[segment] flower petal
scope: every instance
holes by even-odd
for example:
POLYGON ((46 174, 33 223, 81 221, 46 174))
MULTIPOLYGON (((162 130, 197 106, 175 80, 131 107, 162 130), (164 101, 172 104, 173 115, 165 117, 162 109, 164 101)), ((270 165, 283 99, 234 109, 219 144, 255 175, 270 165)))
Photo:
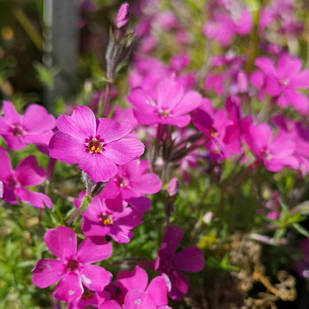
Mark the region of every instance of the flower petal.
POLYGON ((7 123, 14 124, 21 124, 24 117, 17 113, 17 112, 13 104, 9 101, 3 101, 3 103, 2 110, 5 116, 5 118, 7 121, 7 123))
POLYGON ((32 132, 43 132, 48 130, 52 130, 55 127, 56 123, 55 119, 52 115, 48 114, 47 110, 43 107, 39 105, 35 104, 30 104, 32 105, 29 105, 25 113, 24 118, 24 127, 28 130, 32 132))
POLYGON ((93 263, 101 261, 106 259, 111 256, 112 252, 112 243, 110 242, 106 242, 106 240, 102 237, 92 237, 90 238, 86 237, 82 242, 78 250, 77 256, 78 260, 82 262, 83 263, 93 263))
POLYGON ((41 288, 45 288, 57 282, 61 279, 64 274, 65 270, 65 266, 63 262, 59 260, 46 259, 42 259, 38 261, 36 265, 32 271, 32 283, 38 287, 41 288))
POLYGON ((58 132, 51 138, 49 145, 49 153, 50 157, 54 158, 67 163, 71 164, 75 164, 82 160, 87 154, 83 146, 80 141, 70 136, 70 135, 58 132))
POLYGON ((131 185, 133 192, 137 192, 141 195, 148 194, 154 194, 161 190, 162 184, 161 180, 160 179, 157 175, 153 174, 144 174, 139 177, 139 179, 135 179, 131 181, 131 185))
POLYGON ((84 285, 89 289, 93 291, 101 291, 111 282, 112 278, 112 274, 104 269, 104 268, 99 266, 93 265, 84 265, 82 271, 80 272, 81 276, 81 279, 84 285))
POLYGON ((183 237, 183 231, 180 227, 171 225, 169 226, 168 226, 165 232, 163 239, 162 244, 159 250, 159 255, 169 256, 170 255, 174 253, 179 245, 179 244, 183 237))
POLYGON ((203 269, 204 265, 204 260, 203 255, 201 250, 194 246, 191 246, 184 249, 178 253, 173 257, 173 264, 175 268, 182 271, 191 272, 199 272, 203 269))
POLYGON ((178 116, 183 115, 190 112, 199 107, 202 103, 202 98, 200 94, 198 92, 194 91, 190 91, 186 93, 183 98, 175 107, 173 111, 173 115, 178 116))
POLYGON ((31 155, 26 158, 19 163, 16 168, 15 174, 20 183, 24 186, 33 186, 41 184, 45 179, 46 178, 46 174, 44 169, 38 165, 37 161, 34 155, 31 155))
POLYGON ((138 267, 137 265, 133 271, 129 271, 125 270, 124 271, 120 271, 117 276, 117 281, 119 284, 121 289, 125 292, 136 289, 143 291, 146 289, 148 281, 148 276, 145 270, 139 266, 138 267))
POLYGON ((15 190, 15 192, 16 196, 24 203, 26 203, 38 208, 42 208, 42 209, 46 207, 51 208, 52 206, 52 202, 48 196, 42 193, 38 192, 31 191, 21 188, 19 188, 15 190))
POLYGON ((62 115, 58 118, 57 122, 57 126, 60 131, 67 134, 72 136, 78 140, 83 140, 90 137, 95 137, 96 133, 96 120, 94 114, 90 108, 85 106, 79 106, 75 107, 71 116, 62 115))
POLYGON ((168 291, 168 286, 166 280, 163 276, 158 276, 151 281, 147 289, 147 292, 155 302, 157 306, 167 305, 168 301, 167 295, 168 291))
POLYGON ((0 180, 4 180, 6 179, 13 174, 13 171, 11 166, 10 159, 8 154, 4 148, 0 147, 0 163, 1 161, 0 168, 0 180))
MULTIPOLYGON (((116 175, 118 169, 114 162, 109 157, 105 156, 106 152, 105 152, 101 154, 87 154, 83 159, 78 165, 80 169, 86 172, 93 182, 105 182, 116 175)), ((119 142, 114 142, 117 143, 119 142)))
POLYGON ((99 123, 97 131, 97 135, 98 135, 103 139, 104 143, 108 143, 122 138, 128 134, 129 134, 132 129, 132 125, 130 123, 126 122, 120 123, 114 120, 105 118, 101 118, 100 120, 99 118, 99 123))
POLYGON ((132 137, 127 137, 120 140, 112 142, 106 145, 104 153, 104 156, 108 158, 115 163, 121 165, 125 164, 130 161, 140 156, 144 153, 144 145, 141 141, 136 138, 132 137))
POLYGON ((49 250, 56 256, 63 260, 65 259, 69 259, 75 256, 76 252, 77 243, 77 239, 76 235, 72 229, 67 227, 60 226, 54 229, 50 229, 46 232, 44 236, 44 240, 49 250))
POLYGON ((82 295, 83 291, 81 281, 79 277, 76 273, 72 272, 71 272, 67 274, 67 276, 61 281, 60 281, 56 288, 56 289, 53 294, 53 296, 60 300, 70 303, 77 299, 82 295))

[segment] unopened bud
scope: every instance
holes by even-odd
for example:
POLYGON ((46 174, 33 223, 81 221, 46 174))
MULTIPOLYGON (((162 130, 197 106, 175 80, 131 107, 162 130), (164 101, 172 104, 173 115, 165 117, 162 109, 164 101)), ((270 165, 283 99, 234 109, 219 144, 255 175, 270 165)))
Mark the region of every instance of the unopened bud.
POLYGON ((129 4, 127 3, 123 3, 120 7, 117 13, 115 20, 115 24, 118 29, 122 28, 127 26, 129 19, 130 15, 129 10, 129 4))

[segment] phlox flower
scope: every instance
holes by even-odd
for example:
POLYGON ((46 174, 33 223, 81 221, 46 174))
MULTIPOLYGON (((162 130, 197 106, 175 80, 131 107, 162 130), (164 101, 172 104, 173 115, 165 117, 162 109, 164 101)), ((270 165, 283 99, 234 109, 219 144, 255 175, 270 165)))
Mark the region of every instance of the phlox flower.
POLYGON ((48 145, 50 139, 53 134, 52 130, 55 126, 55 120, 53 116, 47 113, 46 109, 41 106, 34 104, 30 104, 27 108, 24 115, 18 114, 13 104, 8 101, 3 101, 3 105, 2 109, 4 116, 0 117, 0 134, 5 141, 9 149, 14 150, 19 150, 26 147, 26 144, 48 145))
POLYGON ((255 65, 261 70, 262 74, 255 73, 251 79, 255 86, 263 87, 265 93, 275 98, 279 106, 285 107, 290 104, 300 113, 304 115, 309 112, 308 98, 303 94, 299 92, 299 89, 309 89, 309 70, 300 71, 302 64, 300 59, 292 57, 283 53, 280 57, 277 63, 277 67, 275 67, 274 63, 270 58, 263 56, 256 59, 255 65))
POLYGON ((61 115, 57 121, 57 126, 58 130, 52 138, 49 145, 50 151, 50 156, 54 158, 70 164, 77 164, 80 169, 87 173, 93 182, 104 182, 108 180, 116 174, 118 170, 118 165, 122 165, 140 156, 144 151, 144 145, 134 136, 129 134, 132 128, 129 123, 119 123, 113 119, 101 118, 96 121, 94 114, 87 106, 77 106, 74 110, 71 116, 61 115))
POLYGON ((274 172, 278 172, 284 168, 284 167, 288 167, 293 169, 297 169, 299 165, 298 161, 295 157, 295 143, 293 139, 287 134, 281 132, 274 138, 271 128, 268 124, 264 123, 256 124, 248 123, 246 129, 244 126, 244 137, 247 144, 252 153, 256 156, 257 160, 263 162, 266 168, 270 171, 274 172))
POLYGON ((182 273, 182 271, 189 272, 200 272, 204 266, 204 259, 201 250, 194 246, 190 246, 175 254, 175 252, 183 237, 183 231, 180 227, 174 226, 168 226, 164 235, 163 240, 156 258, 154 268, 162 273, 167 275, 171 283, 171 289, 168 295, 173 299, 181 299, 188 291, 188 280, 182 273))
POLYGON ((0 159, 1 163, 0 168, 0 179, 3 185, 3 199, 11 204, 17 204, 19 199, 24 203, 26 203, 38 208, 44 208, 44 204, 51 209, 52 203, 49 197, 43 193, 31 191, 26 189, 26 187, 36 186, 42 183, 46 178, 46 174, 43 168, 38 165, 35 156, 31 155, 24 159, 19 163, 14 171, 11 166, 10 159, 6 151, 2 148, 0 148, 0 159))
POLYGON ((32 283, 40 288, 45 288, 55 283, 59 282, 53 294, 58 299, 69 303, 81 297, 84 291, 84 287, 92 291, 102 291, 110 282, 112 278, 112 274, 101 267, 91 264, 103 260, 109 257, 112 253, 112 244, 105 242, 104 238, 84 238, 77 251, 77 237, 73 230, 70 228, 60 226, 54 229, 50 229, 45 233, 44 238, 45 243, 48 248, 58 259, 40 259, 32 271, 32 283))
POLYGON ((122 271, 118 274, 117 278, 117 282, 121 290, 126 293, 124 298, 123 309, 157 309, 170 308, 167 306, 168 300, 167 296, 168 290, 168 280, 164 276, 160 276, 156 277, 148 284, 148 277, 146 271, 142 268, 137 265, 133 271, 122 271))
POLYGON ((144 125, 161 124, 168 124, 180 127, 184 127, 188 125, 191 119, 191 118, 188 114, 199 106, 201 105, 202 99, 199 93, 195 91, 185 91, 183 85, 178 81, 171 77, 166 77, 157 84, 156 95, 151 96, 141 88, 136 88, 131 91, 131 93, 126 97, 133 106, 135 116, 139 123, 144 125))
POLYGON ((106 200, 96 197, 90 204, 86 210, 83 214, 84 219, 83 220, 82 229, 83 233, 87 236, 105 236, 107 235, 113 238, 116 242, 121 243, 128 243, 133 236, 132 229, 141 223, 141 214, 137 212, 131 207, 124 207, 122 211, 118 212, 114 211, 106 205, 106 200))
POLYGON ((101 195, 107 198, 114 198, 121 194, 121 198, 127 201, 131 198, 143 196, 147 194, 154 194, 158 192, 162 188, 162 183, 160 179, 157 175, 152 173, 148 173, 149 169, 149 162, 146 160, 132 160, 132 161, 119 167, 118 172, 106 185, 102 191, 101 195))

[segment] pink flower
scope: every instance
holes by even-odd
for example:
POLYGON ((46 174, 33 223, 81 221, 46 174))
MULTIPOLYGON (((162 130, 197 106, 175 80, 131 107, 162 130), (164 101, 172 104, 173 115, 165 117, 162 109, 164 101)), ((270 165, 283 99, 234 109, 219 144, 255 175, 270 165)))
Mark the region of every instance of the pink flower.
POLYGON ((120 167, 119 167, 117 175, 108 182, 102 191, 101 196, 108 198, 116 198, 120 193, 122 199, 127 201, 131 198, 141 197, 147 194, 154 194, 158 192, 162 188, 162 183, 160 179, 157 175, 152 173, 148 173, 149 169, 149 162, 146 160, 132 160, 132 161, 120 167))
MULTIPOLYGON (((123 309, 139 309, 137 308, 146 309, 154 309, 161 308, 160 306, 166 306, 168 302, 167 296, 168 290, 168 284, 167 279, 163 276, 159 276, 155 278, 148 284, 148 277, 146 271, 138 266, 132 271, 121 271, 117 277, 117 281, 122 291, 126 294, 124 300, 123 309)), ((167 308, 169 307, 162 307, 167 308)))
POLYGON ((118 212, 111 210, 107 205, 105 200, 97 197, 91 201, 91 203, 83 214, 84 219, 83 220, 82 229, 83 233, 87 236, 105 236, 107 235, 113 238, 116 242, 121 243, 128 243, 133 236, 132 229, 141 223, 141 214, 135 211, 129 207, 124 207, 122 211, 118 212))
POLYGON ((13 104, 8 101, 3 101, 3 105, 2 109, 4 116, 0 117, 0 134, 4 139, 10 150, 18 150, 26 147, 26 144, 39 144, 47 145, 50 139, 53 134, 52 130, 55 126, 55 120, 53 116, 47 113, 46 109, 41 106, 34 104, 29 105, 24 115, 18 114, 13 104))
POLYGON ((131 125, 127 123, 119 123, 113 119, 101 118, 96 121, 94 114, 88 107, 82 106, 77 106, 74 110, 71 116, 62 115, 58 118, 57 125, 59 132, 55 133, 50 142, 50 156, 70 164, 78 164, 79 168, 87 173, 94 182, 104 182, 115 176, 118 170, 118 165, 123 165, 140 156, 144 151, 144 146, 135 136, 128 134, 131 130, 131 125))
POLYGON ((250 149, 257 158, 259 160, 263 162, 265 166, 269 171, 278 172, 285 167, 289 167, 293 169, 297 169, 299 165, 298 160, 296 159, 294 154, 295 150, 295 143, 293 139, 291 139, 289 135, 283 132, 281 132, 274 138, 271 129, 269 125, 265 123, 261 123, 257 125, 249 123, 247 128, 243 128, 244 130, 244 136, 247 144, 250 149))
POLYGON ((2 148, 0 148, 0 159, 1 163, 0 168, 0 179, 3 184, 3 199, 9 203, 13 204, 17 204, 19 199, 24 203, 26 203, 38 208, 44 208, 44 204, 51 209, 52 203, 49 197, 43 193, 31 191, 26 189, 26 187, 35 186, 41 184, 46 178, 46 174, 43 168, 38 165, 35 156, 31 155, 21 161, 17 166, 15 172, 12 168, 9 157, 5 150, 2 148))
POLYGON ((175 254, 175 252, 183 236, 183 231, 180 227, 174 226, 168 226, 164 235, 162 243, 155 262, 155 270, 160 270, 162 274, 166 274, 171 282, 171 290, 168 295, 173 299, 181 299, 188 291, 188 282, 186 277, 182 273, 182 271, 189 272, 200 272, 204 266, 204 260, 202 252, 194 246, 190 246, 175 254))
POLYGON ((255 64, 263 73, 262 80, 260 75, 255 74, 253 80, 254 84, 257 85, 263 86, 266 93, 276 98, 278 105, 285 108, 290 103, 299 112, 304 115, 309 112, 309 106, 307 97, 305 95, 298 92, 299 89, 309 89, 309 70, 301 71, 301 59, 293 58, 288 55, 282 55, 277 62, 277 68, 275 68, 273 61, 267 57, 258 57, 255 64))
POLYGON ((134 108, 134 114, 139 123, 144 125, 161 124, 168 124, 180 127, 184 127, 188 125, 191 119, 191 117, 187 114, 197 108, 201 103, 202 99, 199 93, 195 91, 185 91, 181 83, 171 77, 167 77, 158 83, 156 95, 152 96, 141 88, 133 89, 127 98, 134 108))
POLYGON ((60 226, 55 229, 49 229, 44 236, 44 240, 49 250, 58 258, 57 260, 49 259, 40 259, 32 271, 32 283, 40 288, 45 288, 57 282, 59 282, 53 294, 57 299, 70 303, 77 299, 83 294, 84 290, 83 286, 93 291, 102 291, 110 282, 112 278, 112 274, 101 267, 91 264, 108 258, 112 253, 112 243, 106 243, 103 238, 85 238, 80 245, 77 252, 77 239, 76 235, 72 229, 60 226))

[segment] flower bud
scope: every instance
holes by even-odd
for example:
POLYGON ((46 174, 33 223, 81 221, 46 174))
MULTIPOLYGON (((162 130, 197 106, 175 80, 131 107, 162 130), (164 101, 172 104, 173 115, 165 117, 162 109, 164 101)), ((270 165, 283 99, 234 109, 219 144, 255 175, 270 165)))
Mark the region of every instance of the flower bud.
POLYGON ((178 190, 178 179, 175 177, 174 177, 170 180, 167 191, 169 195, 170 196, 175 196, 177 194, 178 190))
POLYGON ((129 4, 125 2, 120 7, 117 13, 115 20, 115 24, 118 29, 126 27, 128 23, 130 15, 129 10, 129 4))

